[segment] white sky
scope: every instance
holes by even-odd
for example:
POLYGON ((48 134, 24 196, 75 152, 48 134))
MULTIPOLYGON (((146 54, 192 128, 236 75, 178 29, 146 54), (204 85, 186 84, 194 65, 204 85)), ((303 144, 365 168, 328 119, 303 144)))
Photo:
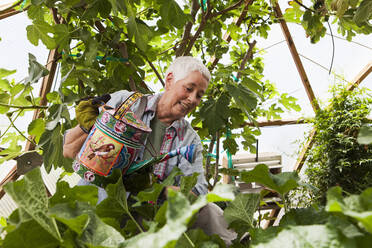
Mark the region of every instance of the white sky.
MULTIPOLYGON (((0 68, 17 69, 17 73, 13 77, 19 80, 27 76, 28 62, 28 53, 34 54, 39 63, 45 64, 48 53, 47 49, 42 45, 35 47, 27 40, 25 28, 30 22, 24 13, 0 20, 0 68)), ((313 116, 313 113, 294 63, 286 43, 284 42, 267 50, 264 56, 265 69, 264 74, 266 78, 275 83, 280 92, 286 92, 298 99, 302 109, 301 113, 293 113, 285 116, 293 118, 301 116, 313 116)), ((360 72, 365 65, 372 61, 372 36, 360 35, 352 40, 370 47, 366 48, 359 45, 335 38, 335 54, 333 68, 333 72, 343 76, 350 81, 360 72)), ((290 125, 292 126, 262 128, 263 135, 259 139, 259 151, 275 151, 283 154, 283 163, 287 170, 294 165, 299 144, 304 138, 304 132, 308 129, 303 125, 290 125)), ((330 36, 323 37, 317 44, 311 44, 302 27, 295 24, 288 24, 292 37, 299 53, 328 68, 332 57, 332 44, 330 36)), ((333 75, 328 75, 328 71, 317 65, 305 59, 301 58, 310 83, 311 83, 316 97, 322 101, 327 100, 327 92, 330 85, 336 82, 333 75)), ((267 39, 259 39, 256 46, 262 49, 285 39, 278 24, 273 26, 267 39)), ((372 84, 372 75, 369 75, 361 85, 371 88, 372 84)), ((6 120, 0 118, 0 130, 4 130, 8 125, 6 120)), ((333 25, 333 33, 338 36, 337 27, 333 25)), ((5 170, 4 165, 0 170, 0 179, 5 170)), ((31 121, 32 115, 27 117, 27 122, 31 121)), ((279 1, 282 6, 287 1, 279 1)), ((284 14, 284 6, 281 10, 284 14)), ((3 3, 13 1, 7 0, 3 3)))

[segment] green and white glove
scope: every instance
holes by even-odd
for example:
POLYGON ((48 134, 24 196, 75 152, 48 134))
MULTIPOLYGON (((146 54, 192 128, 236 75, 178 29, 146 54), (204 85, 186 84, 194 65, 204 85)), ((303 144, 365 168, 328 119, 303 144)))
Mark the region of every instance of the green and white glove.
POLYGON ((107 94, 102 96, 86 100, 80 101, 80 102, 75 109, 76 116, 77 122, 78 120, 79 125, 84 132, 89 133, 90 130, 94 124, 96 119, 99 114, 99 107, 105 103, 111 98, 110 95, 107 94))

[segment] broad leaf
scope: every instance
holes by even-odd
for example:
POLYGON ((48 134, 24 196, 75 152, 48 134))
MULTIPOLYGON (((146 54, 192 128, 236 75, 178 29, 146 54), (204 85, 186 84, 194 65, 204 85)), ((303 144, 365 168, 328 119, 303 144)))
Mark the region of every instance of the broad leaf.
POLYGON ((70 188, 68 183, 64 181, 58 181, 56 189, 56 193, 49 199, 49 203, 51 207, 52 207, 57 204, 62 203, 68 203, 73 204, 77 201, 86 202, 93 206, 95 206, 98 200, 98 191, 96 186, 85 185, 83 186, 75 186, 71 188, 70 188))
POLYGON ((260 194, 239 194, 228 206, 224 211, 224 216, 226 220, 229 225, 229 228, 232 228, 240 234, 243 234, 251 228, 253 228, 254 222, 253 214, 254 214, 256 210, 259 205, 260 199, 260 194))
POLYGON ((257 106, 257 99, 255 95, 246 87, 241 84, 237 84, 229 82, 227 82, 225 86, 226 89, 229 93, 234 99, 238 107, 242 109, 244 111, 250 111, 257 106))
POLYGON ((38 142, 41 136, 45 129, 45 123, 44 119, 38 118, 40 119, 36 119, 31 122, 28 127, 28 131, 29 135, 31 135, 35 136, 35 141, 38 142))
POLYGON ((51 215, 56 216, 56 218, 66 224, 75 231, 81 234, 80 238, 80 242, 81 242, 89 247, 109 247, 115 248, 119 246, 124 240, 123 236, 114 228, 106 224, 95 214, 94 207, 86 203, 82 202, 76 202, 72 207, 67 203, 58 204, 51 208, 50 211, 51 215), (90 218, 84 217, 86 216, 90 218))
POLYGON ((63 167, 66 171, 71 172, 73 171, 72 166, 72 159, 66 158, 63 155, 63 137, 61 133, 61 127, 59 123, 53 131, 46 130, 40 138, 39 143, 43 151, 43 158, 45 169, 49 173, 53 165, 57 168, 58 167, 63 167))
POLYGON ((360 129, 359 132, 358 137, 357 139, 358 143, 363 144, 371 144, 372 142, 372 126, 367 125, 363 125, 360 129))
POLYGON ((225 242, 216 235, 214 235, 210 236, 204 233, 203 230, 199 229, 191 229, 186 232, 187 235, 194 245, 193 247, 190 243, 190 242, 184 235, 180 237, 175 246, 176 247, 188 248, 199 247, 208 247, 212 248, 225 247, 225 242))
POLYGON ((7 192, 18 205, 20 209, 28 214, 56 239, 60 241, 61 237, 59 231, 56 224, 55 220, 47 215, 48 205, 48 201, 45 188, 44 183, 41 177, 40 168, 35 168, 26 174, 24 178, 18 181, 11 182, 4 186, 5 191, 7 192))
POLYGON ((345 247, 341 238, 338 234, 336 230, 324 225, 312 225, 308 226, 291 226, 279 232, 277 236, 271 239, 264 243, 260 243, 251 246, 254 248, 261 248, 284 247, 289 248, 312 247, 322 248, 335 247, 345 247))
POLYGON ((368 232, 372 234, 372 192, 372 188, 368 188, 359 195, 351 195, 343 199, 342 196, 342 191, 340 187, 332 187, 327 193, 327 201, 326 210, 330 212, 340 212, 343 214, 351 217, 358 221, 368 232))
POLYGON ((27 26, 26 31, 27 29, 27 37, 30 42, 34 45, 37 46, 40 40, 43 42, 48 49, 53 49, 57 46, 54 40, 51 36, 47 35, 54 32, 53 27, 49 25, 49 24, 42 20, 35 20, 32 25, 27 26))
POLYGON ((170 25, 171 25, 177 28, 181 28, 186 24, 187 20, 187 16, 179 6, 176 1, 172 0, 158 0, 160 4, 160 14, 164 23, 169 26, 170 25))
POLYGON ((0 69, 0 79, 1 79, 10 75, 14 74, 16 71, 17 70, 9 70, 1 68, 0 69))
POLYGON ((253 170, 249 171, 245 171, 241 172, 241 178, 245 183, 256 182, 262 184, 267 187, 283 195, 287 193, 291 190, 299 186, 299 178, 296 172, 285 172, 278 174, 273 174, 269 172, 269 168, 264 164, 258 164, 253 170))
POLYGON ((3 247, 12 248, 36 248, 34 247, 43 248, 55 248, 59 247, 59 241, 54 238, 47 230, 39 225, 39 223, 34 220, 31 220, 26 222, 21 223, 16 229, 12 231, 7 234, 2 245, 3 247))
POLYGON ((30 53, 29 54, 29 66, 28 71, 29 75, 28 76, 25 80, 25 83, 37 83, 40 78, 45 76, 49 74, 49 71, 42 65, 36 61, 36 57, 30 53))
POLYGON ((182 193, 186 195, 188 195, 197 182, 197 180, 199 173, 193 173, 193 175, 189 176, 183 176, 181 179, 180 188, 182 193))
POLYGON ((121 247, 136 247, 140 248, 147 247, 163 247, 171 243, 170 248, 175 244, 175 240, 178 240, 182 234, 187 229, 187 225, 193 215, 201 208, 210 202, 225 200, 230 201, 234 199, 233 188, 228 186, 226 187, 220 185, 207 195, 201 196, 191 205, 183 194, 179 192, 175 192, 171 188, 168 192, 168 208, 166 214, 167 220, 166 224, 155 233, 152 229, 144 233, 142 233, 124 242, 121 247))
POLYGON ((55 41, 57 42, 58 46, 58 51, 60 52, 64 49, 69 47, 70 39, 70 33, 68 29, 68 26, 64 24, 58 24, 54 26, 55 32, 55 41))
POLYGON ((354 16, 353 19, 358 26, 359 24, 359 26, 366 22, 367 22, 371 19, 372 15, 372 0, 363 0, 360 4, 356 11, 354 16))
POLYGON ((105 189, 108 195, 108 197, 101 202, 97 207, 97 214, 101 217, 110 217, 120 219, 125 213, 129 213, 129 210, 127 200, 127 194, 123 184, 123 183, 121 176, 115 184, 109 184, 105 189))

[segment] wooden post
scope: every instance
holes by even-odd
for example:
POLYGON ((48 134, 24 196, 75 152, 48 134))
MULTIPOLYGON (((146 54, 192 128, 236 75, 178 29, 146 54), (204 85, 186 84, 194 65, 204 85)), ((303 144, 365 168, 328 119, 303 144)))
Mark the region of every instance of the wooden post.
POLYGON ((279 20, 282 30, 287 42, 291 54, 301 78, 303 84, 305 88, 306 92, 314 111, 318 110, 319 106, 317 102, 313 91, 308 79, 304 68, 298 53, 295 45, 292 38, 285 20, 284 19, 278 2, 276 2, 274 8, 275 13, 277 17, 279 20))
MULTIPOLYGON (((45 106, 47 103, 46 94, 49 93, 53 83, 57 65, 57 59, 59 55, 56 49, 49 51, 49 54, 46 67, 49 71, 49 74, 43 78, 42 84, 40 90, 39 95, 41 98, 39 104, 40 105, 45 106)), ((17 174, 16 164, 14 166, 8 174, 0 183, 0 199, 2 198, 5 193, 3 186, 4 185, 9 182, 17 179, 20 175, 17 174)), ((29 151, 34 149, 35 145, 31 142, 27 141, 25 148, 25 151, 29 151)), ((34 120, 40 117, 41 113, 39 109, 35 109, 33 119, 34 120)))

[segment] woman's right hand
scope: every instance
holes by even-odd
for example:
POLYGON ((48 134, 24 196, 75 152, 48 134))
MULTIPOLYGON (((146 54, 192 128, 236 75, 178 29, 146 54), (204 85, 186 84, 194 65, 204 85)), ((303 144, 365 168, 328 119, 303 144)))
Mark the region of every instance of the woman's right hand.
POLYGON ((73 128, 66 131, 64 140, 63 149, 63 156, 69 158, 75 159, 86 139, 88 135, 88 134, 83 131, 80 127, 81 126, 77 126, 73 128))

